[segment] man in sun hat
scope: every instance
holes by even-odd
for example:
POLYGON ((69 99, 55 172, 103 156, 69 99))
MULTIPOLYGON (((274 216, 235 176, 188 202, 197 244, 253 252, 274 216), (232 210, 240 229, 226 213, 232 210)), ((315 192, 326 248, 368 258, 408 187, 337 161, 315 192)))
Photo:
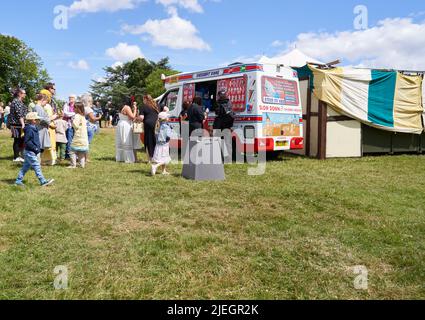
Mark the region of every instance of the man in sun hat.
POLYGON ((31 112, 26 115, 26 120, 27 124, 24 129, 24 141, 25 145, 24 158, 24 163, 22 168, 19 173, 15 183, 16 186, 24 186, 23 181, 26 174, 30 169, 34 170, 36 175, 39 180, 41 186, 48 186, 54 183, 53 179, 48 180, 44 178, 41 169, 40 161, 38 156, 41 151, 41 146, 39 136, 39 132, 37 126, 40 120, 39 116, 35 112, 31 112))

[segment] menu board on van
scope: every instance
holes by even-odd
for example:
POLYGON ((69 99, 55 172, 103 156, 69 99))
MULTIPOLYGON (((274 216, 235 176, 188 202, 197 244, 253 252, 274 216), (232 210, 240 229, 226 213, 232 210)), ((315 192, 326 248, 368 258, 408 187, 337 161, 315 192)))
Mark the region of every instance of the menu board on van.
POLYGON ((247 77, 245 76, 239 77, 219 80, 217 86, 217 90, 218 92, 222 91, 226 91, 228 97, 232 103, 234 112, 244 112, 246 108, 246 99, 247 77))

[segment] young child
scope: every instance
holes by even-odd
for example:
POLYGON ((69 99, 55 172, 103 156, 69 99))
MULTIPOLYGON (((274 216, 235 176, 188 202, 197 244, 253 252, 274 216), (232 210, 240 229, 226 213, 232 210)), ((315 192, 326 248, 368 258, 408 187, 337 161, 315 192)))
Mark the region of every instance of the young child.
POLYGON ((63 118, 63 114, 59 114, 57 120, 55 120, 56 134, 56 143, 57 157, 59 161, 61 161, 65 160, 66 154, 66 148, 68 140, 67 139, 66 135, 66 131, 68 128, 68 123, 63 118))
POLYGON ((41 169, 40 161, 38 157, 40 153, 41 149, 40 150, 41 145, 40 143, 39 132, 37 128, 37 124, 39 123, 40 119, 35 111, 27 114, 26 119, 27 124, 24 129, 25 136, 24 134, 25 147, 24 156, 25 160, 22 168, 19 173, 15 183, 15 185, 20 186, 24 186, 23 181, 24 177, 29 170, 33 169, 40 183, 43 187, 51 185, 54 183, 54 179, 46 180, 43 175, 41 169))
POLYGON ((168 122, 169 121, 168 108, 164 108, 164 112, 161 112, 158 117, 160 122, 160 126, 159 133, 157 137, 157 143, 152 161, 152 170, 151 172, 154 177, 159 167, 162 167, 162 175, 170 175, 167 171, 167 166, 171 161, 169 143, 171 139, 172 134, 172 130, 168 122))
POLYGON ((71 160, 71 164, 68 168, 75 169, 77 166, 77 159, 79 160, 81 168, 85 168, 86 162, 86 156, 89 150, 89 146, 87 126, 87 122, 85 116, 85 110, 84 105, 80 102, 76 103, 74 108, 76 114, 72 123, 74 131, 74 137, 71 146, 71 155, 70 153, 71 160))

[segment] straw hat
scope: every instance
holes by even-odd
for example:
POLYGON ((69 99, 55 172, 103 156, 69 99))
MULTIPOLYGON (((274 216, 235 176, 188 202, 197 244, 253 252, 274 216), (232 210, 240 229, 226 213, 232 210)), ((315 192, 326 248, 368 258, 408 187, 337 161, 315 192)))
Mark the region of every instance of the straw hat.
POLYGON ((26 119, 27 121, 34 120, 40 120, 40 118, 36 112, 31 112, 26 115, 26 119))

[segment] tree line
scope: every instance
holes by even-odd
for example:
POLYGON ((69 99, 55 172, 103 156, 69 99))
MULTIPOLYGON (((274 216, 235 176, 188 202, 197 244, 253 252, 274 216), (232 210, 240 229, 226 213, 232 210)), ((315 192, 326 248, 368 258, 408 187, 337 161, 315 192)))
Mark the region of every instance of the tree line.
POLYGON ((6 103, 10 102, 12 99, 12 92, 14 88, 20 87, 25 89, 27 93, 27 102, 35 98, 35 96, 51 79, 47 71, 44 67, 40 57, 35 52, 32 48, 28 47, 24 42, 14 37, 0 34, 0 101, 6 103))
POLYGON ((158 62, 149 61, 142 58, 137 59, 120 65, 104 68, 106 75, 104 79, 96 81, 91 85, 91 93, 95 100, 99 101, 104 105, 110 101, 114 107, 119 107, 129 97, 135 97, 136 101, 141 104, 143 99, 143 95, 148 94, 155 98, 159 96, 165 92, 164 85, 161 79, 162 74, 169 76, 179 72, 172 69, 169 63, 169 58, 162 59, 158 62))
MULTIPOLYGON (((158 97, 165 92, 164 86, 160 76, 164 73, 167 76, 179 73, 170 66, 169 58, 164 58, 157 62, 140 58, 120 65, 105 67, 104 69, 106 76, 101 80, 93 81, 90 87, 90 92, 95 100, 101 102, 103 106, 110 101, 114 107, 120 107, 123 102, 130 97, 135 97, 138 102, 142 102, 143 95, 148 94, 154 97, 158 97)), ((14 37, 0 34, 0 101, 6 103, 12 101, 12 90, 17 87, 25 89, 27 93, 27 103, 34 99, 36 94, 48 83, 52 81, 50 76, 44 67, 41 59, 36 52, 22 41, 14 37)))

